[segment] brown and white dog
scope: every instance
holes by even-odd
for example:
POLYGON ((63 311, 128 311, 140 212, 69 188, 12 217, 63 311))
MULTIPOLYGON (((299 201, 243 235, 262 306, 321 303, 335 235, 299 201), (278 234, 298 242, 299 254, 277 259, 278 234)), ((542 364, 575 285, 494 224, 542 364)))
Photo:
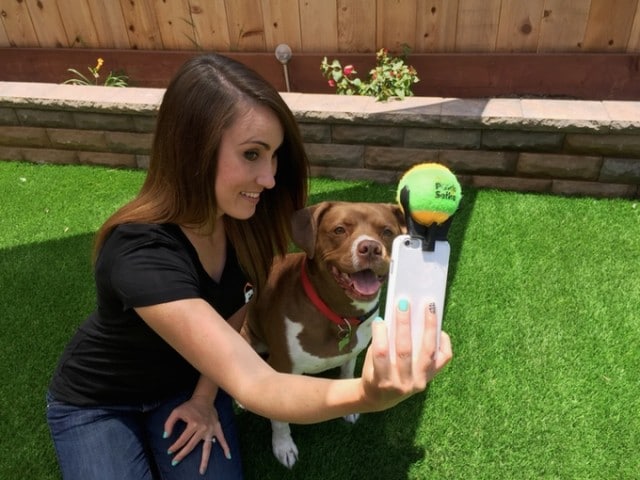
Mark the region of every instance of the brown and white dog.
MULTIPOLYGON (((294 243, 304 252, 289 254, 274 264, 266 286, 258 301, 251 301, 243 333, 257 351, 266 354, 268 363, 277 371, 300 374, 315 374, 340 366, 340 378, 353 378, 358 354, 366 348, 371 338, 371 323, 378 314, 381 288, 388 276, 392 240, 406 229, 402 212, 397 205, 380 203, 323 202, 295 212, 292 222, 294 243)), ((272 446, 274 454, 281 463, 290 468, 297 462, 298 450, 291 436, 289 424, 272 420, 272 446)), ((343 417, 353 424, 358 418, 358 413, 343 417)))

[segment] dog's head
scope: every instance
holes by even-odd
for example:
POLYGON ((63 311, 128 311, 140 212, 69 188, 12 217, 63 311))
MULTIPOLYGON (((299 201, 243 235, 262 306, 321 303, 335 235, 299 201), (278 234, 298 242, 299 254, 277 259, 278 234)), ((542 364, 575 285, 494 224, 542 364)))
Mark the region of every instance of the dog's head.
POLYGON ((329 274, 348 296, 356 300, 370 300, 378 295, 381 287, 388 275, 392 242, 396 236, 406 231, 404 217, 401 209, 395 204, 381 203, 322 202, 295 212, 292 221, 292 230, 294 243, 303 250, 319 270, 323 270, 329 274))

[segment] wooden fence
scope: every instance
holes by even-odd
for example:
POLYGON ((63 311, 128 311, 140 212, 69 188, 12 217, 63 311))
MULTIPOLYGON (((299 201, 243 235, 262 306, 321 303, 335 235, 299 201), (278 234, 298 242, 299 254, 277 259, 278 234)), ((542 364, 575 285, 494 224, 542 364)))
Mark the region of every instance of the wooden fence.
POLYGON ((640 9, 636 0, 239 0, 0 0, 0 47, 79 48, 101 48, 155 50, 214 50, 226 52, 271 52, 280 43, 288 43, 295 53, 331 52, 368 53, 384 47, 397 51, 406 43, 414 53, 569 52, 640 52, 640 9))

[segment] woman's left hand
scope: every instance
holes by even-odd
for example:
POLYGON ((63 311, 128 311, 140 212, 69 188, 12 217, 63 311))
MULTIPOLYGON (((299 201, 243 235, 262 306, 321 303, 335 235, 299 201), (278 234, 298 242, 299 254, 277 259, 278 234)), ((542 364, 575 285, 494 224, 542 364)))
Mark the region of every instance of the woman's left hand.
POLYGON ((174 454, 173 463, 177 464, 184 458, 197 446, 199 442, 204 441, 199 471, 202 476, 206 472, 212 448, 216 442, 220 444, 226 458, 230 458, 230 451, 220 424, 217 412, 213 405, 211 397, 194 395, 188 400, 174 409, 169 416, 164 426, 166 435, 170 435, 177 421, 181 419, 186 425, 185 429, 175 442, 169 447, 168 451, 174 454))

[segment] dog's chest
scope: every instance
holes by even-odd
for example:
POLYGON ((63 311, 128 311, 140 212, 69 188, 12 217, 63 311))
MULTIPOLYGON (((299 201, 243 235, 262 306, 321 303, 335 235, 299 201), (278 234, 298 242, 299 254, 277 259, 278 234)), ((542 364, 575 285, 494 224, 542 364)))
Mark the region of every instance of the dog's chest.
POLYGON ((318 335, 316 331, 310 331, 311 329, 298 322, 285 318, 285 329, 287 346, 292 364, 292 373, 306 373, 310 374, 319 373, 343 365, 355 357, 366 348, 371 339, 371 324, 377 313, 376 312, 349 333, 344 333, 354 337, 356 342, 353 348, 344 348, 344 354, 340 349, 340 336, 333 333, 333 329, 327 329, 325 335, 318 335))

